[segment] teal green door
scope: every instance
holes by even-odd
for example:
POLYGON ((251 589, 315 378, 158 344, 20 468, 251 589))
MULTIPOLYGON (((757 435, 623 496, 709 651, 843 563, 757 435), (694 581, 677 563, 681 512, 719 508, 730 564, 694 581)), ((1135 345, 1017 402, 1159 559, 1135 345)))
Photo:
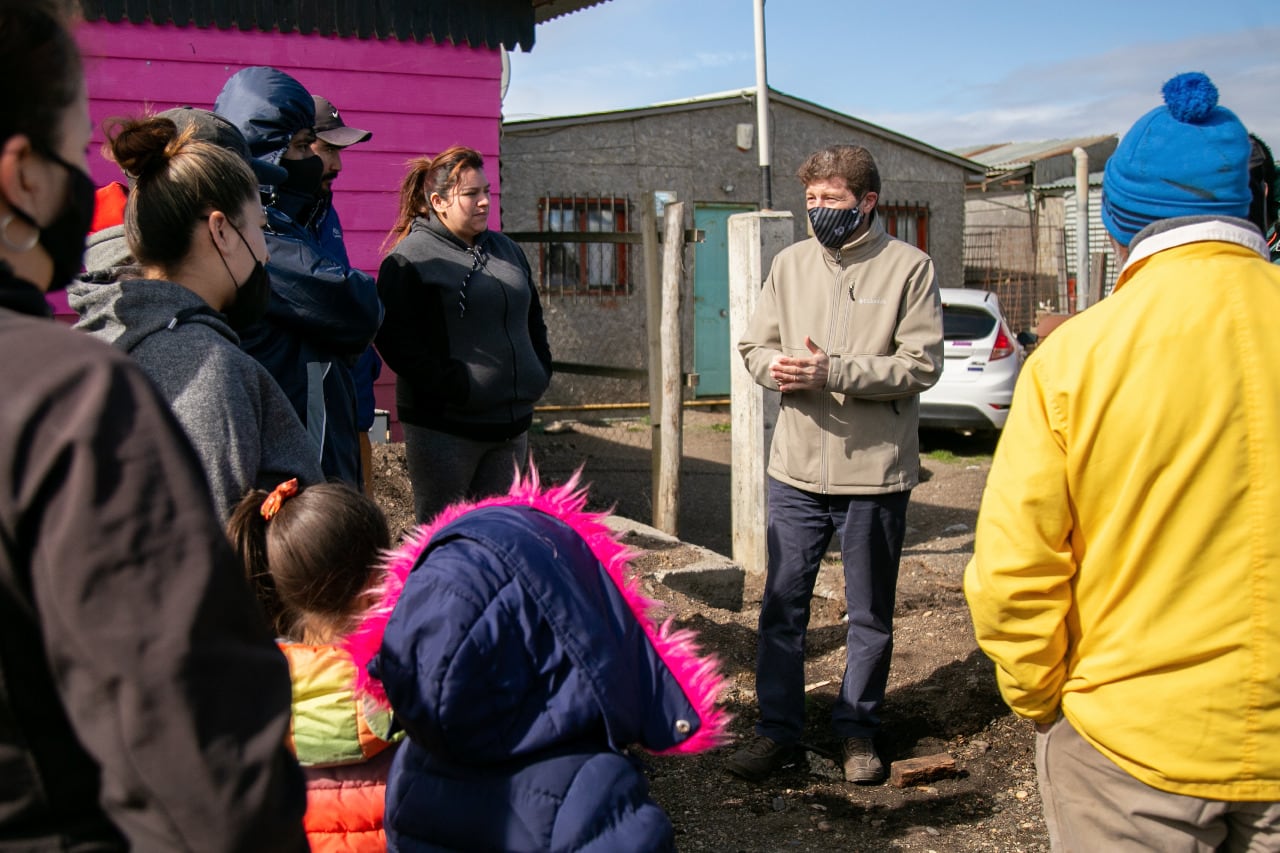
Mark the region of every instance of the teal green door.
POLYGON ((704 232, 705 241, 695 244, 694 283, 694 371, 700 375, 695 396, 727 396, 730 391, 730 359, 736 357, 735 348, 729 338, 729 318, 727 219, 732 215, 755 210, 753 205, 736 205, 694 204, 694 227, 704 232))

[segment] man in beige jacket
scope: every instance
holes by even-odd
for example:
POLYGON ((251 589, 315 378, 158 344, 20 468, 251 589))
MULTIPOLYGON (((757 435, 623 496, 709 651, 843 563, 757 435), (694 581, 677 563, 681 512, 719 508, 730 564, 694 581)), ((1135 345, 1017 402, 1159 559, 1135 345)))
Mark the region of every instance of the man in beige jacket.
POLYGON ((942 314, 933 263, 926 254, 888 235, 875 212, 881 181, 871 153, 860 146, 838 145, 813 153, 799 170, 814 236, 786 249, 776 257, 751 323, 737 347, 756 382, 783 394, 768 467, 768 572, 759 625, 757 692, 761 713, 754 740, 728 760, 728 771, 757 782, 798 759, 804 720, 804 641, 817 571, 833 532, 839 534, 844 569, 848 622, 846 671, 831 723, 842 744, 842 768, 847 782, 879 783, 886 775, 875 746, 892 650, 892 615, 908 498, 918 479, 918 394, 936 382, 942 367, 942 314))

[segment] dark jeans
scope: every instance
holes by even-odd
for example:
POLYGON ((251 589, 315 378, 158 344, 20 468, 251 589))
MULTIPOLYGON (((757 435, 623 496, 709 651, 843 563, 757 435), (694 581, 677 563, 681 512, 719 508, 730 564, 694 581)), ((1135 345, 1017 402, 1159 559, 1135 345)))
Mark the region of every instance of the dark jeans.
POLYGON ((812 595, 821 560, 833 533, 839 533, 843 564, 848 622, 845 672, 840 693, 832 714, 832 727, 838 737, 873 737, 878 730, 892 652, 892 620, 909 491, 876 495, 820 495, 768 479, 768 571, 759 624, 757 687, 760 717, 756 732, 786 744, 800 739, 805 723, 805 643, 812 595))

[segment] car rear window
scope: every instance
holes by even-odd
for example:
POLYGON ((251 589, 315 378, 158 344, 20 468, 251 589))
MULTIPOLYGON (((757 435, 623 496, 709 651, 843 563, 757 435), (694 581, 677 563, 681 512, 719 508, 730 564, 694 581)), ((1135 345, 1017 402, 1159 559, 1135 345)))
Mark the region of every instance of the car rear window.
POLYGON ((975 340, 985 338, 991 334, 996 324, 996 318, 981 309, 965 306, 947 305, 943 304, 944 339, 948 341, 967 340, 975 340))

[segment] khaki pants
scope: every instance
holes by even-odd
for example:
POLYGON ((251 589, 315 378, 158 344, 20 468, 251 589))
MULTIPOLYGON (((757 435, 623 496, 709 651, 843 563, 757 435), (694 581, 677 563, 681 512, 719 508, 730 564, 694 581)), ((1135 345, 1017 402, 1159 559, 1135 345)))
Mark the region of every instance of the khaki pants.
POLYGON ((1083 739, 1063 717, 1046 732, 1036 735, 1037 776, 1052 848, 1056 853, 1145 853, 1150 850, 1165 853, 1238 853, 1274 853, 1280 850, 1280 804, 1272 802, 1221 802, 1165 792, 1149 786, 1132 777, 1083 739))

